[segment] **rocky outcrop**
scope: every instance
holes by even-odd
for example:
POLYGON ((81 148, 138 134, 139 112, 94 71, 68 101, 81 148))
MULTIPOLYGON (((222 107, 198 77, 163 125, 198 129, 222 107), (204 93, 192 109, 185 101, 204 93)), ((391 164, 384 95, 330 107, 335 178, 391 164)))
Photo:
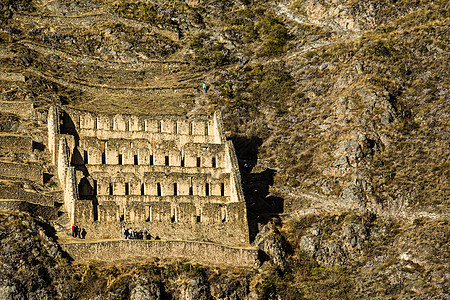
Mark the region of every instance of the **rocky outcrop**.
POLYGON ((263 261, 265 255, 270 260, 271 260, 274 265, 278 267, 282 270, 284 270, 286 266, 287 248, 286 249, 287 244, 284 238, 279 231, 279 227, 281 223, 280 219, 274 218, 266 225, 262 228, 255 238, 254 245, 260 249, 263 253, 263 261))
POLYGON ((49 236, 51 228, 49 225, 41 221, 37 221, 25 213, 2 211, 0 217, 0 299, 50 299, 57 296, 60 285, 65 283, 64 277, 68 275, 67 266, 67 262, 64 258, 59 246, 53 238, 49 236))
POLYGON ((163 287, 162 287, 161 283, 146 277, 138 275, 133 275, 130 286, 130 300, 154 300, 163 299, 164 293, 163 287))

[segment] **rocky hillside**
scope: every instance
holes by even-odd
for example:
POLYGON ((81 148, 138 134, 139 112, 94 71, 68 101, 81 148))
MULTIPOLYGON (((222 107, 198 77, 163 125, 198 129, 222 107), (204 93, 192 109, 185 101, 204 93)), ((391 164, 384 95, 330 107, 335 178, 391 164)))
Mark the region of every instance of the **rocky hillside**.
MULTIPOLYGON (((54 103, 95 111, 112 112, 185 114, 206 113, 219 109, 223 114, 228 137, 233 140, 238 153, 254 243, 267 254, 266 261, 258 271, 202 269, 202 276, 192 275, 179 264, 171 264, 172 271, 156 263, 152 270, 136 265, 125 265, 117 269, 104 265, 75 266, 53 257, 59 271, 51 271, 50 262, 30 260, 29 254, 16 260, 39 267, 26 276, 36 276, 36 286, 22 286, 5 262, 0 269, 15 283, 2 284, 2 291, 11 295, 17 288, 25 298, 41 290, 50 298, 58 294, 83 299, 99 298, 114 299, 135 297, 136 293, 152 291, 148 297, 197 299, 358 298, 428 298, 445 299, 448 295, 448 243, 450 146, 449 119, 449 1, 394 0, 342 1, 315 0, 293 1, 158 0, 150 1, 79 0, 5 0, 0 3, 0 101, 33 102, 38 111, 54 103), (209 87, 206 93, 201 89, 204 83, 209 87), (64 287, 73 292, 59 292, 64 287)), ((21 116, 0 112, 0 132, 16 131, 21 116)), ((18 230, 13 223, 4 223, 4 231, 18 230)), ((2 251, 8 250, 6 238, 2 236, 2 251)))
POLYGON ((359 216, 355 214, 327 215, 310 215, 282 222, 278 219, 271 220, 257 237, 254 243, 267 255, 260 269, 230 268, 194 265, 188 262, 158 260, 120 261, 113 263, 71 263, 58 246, 53 228, 43 220, 35 220, 26 214, 0 211, 0 299, 220 299, 296 299, 381 298, 448 299, 449 221, 436 221, 417 219, 411 222, 401 222, 397 220, 376 220, 373 215, 359 216))

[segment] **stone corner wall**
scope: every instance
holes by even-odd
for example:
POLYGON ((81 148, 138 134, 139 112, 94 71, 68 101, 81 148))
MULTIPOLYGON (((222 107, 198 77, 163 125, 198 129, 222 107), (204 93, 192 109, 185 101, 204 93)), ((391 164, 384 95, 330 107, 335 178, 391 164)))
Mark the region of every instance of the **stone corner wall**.
POLYGON ((70 150, 67 144, 67 140, 64 136, 59 139, 58 156, 58 163, 57 167, 58 171, 58 175, 60 182, 62 188, 64 192, 64 201, 65 207, 70 219, 72 224, 74 223, 75 208, 76 202, 78 198, 78 192, 76 180, 76 173, 75 168, 70 166, 70 159, 71 157, 70 150))
POLYGON ((52 159, 52 165, 56 165, 57 161, 56 161, 58 156, 57 149, 57 136, 59 132, 59 119, 58 110, 55 106, 51 106, 49 109, 47 118, 48 124, 48 148, 50 152, 52 159))

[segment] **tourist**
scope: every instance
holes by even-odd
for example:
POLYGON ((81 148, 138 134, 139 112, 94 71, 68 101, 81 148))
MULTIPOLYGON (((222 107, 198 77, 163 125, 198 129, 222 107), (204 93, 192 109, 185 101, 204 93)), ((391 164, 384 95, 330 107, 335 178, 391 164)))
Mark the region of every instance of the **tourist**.
POLYGON ((72 237, 75 237, 75 226, 73 223, 72 228, 72 237))
POLYGON ((148 239, 148 232, 146 228, 145 227, 143 234, 143 239, 146 240, 148 239))
POLYGON ((81 235, 82 239, 85 239, 87 233, 85 229, 83 228, 81 232, 81 235))
POLYGON ((77 225, 74 225, 73 233, 75 234, 72 236, 76 238, 78 235, 78 231, 79 229, 77 225))
POLYGON ((125 239, 126 239, 126 230, 124 226, 122 228, 122 238, 125 239))
POLYGON ((131 228, 129 229, 128 230, 129 239, 132 239, 133 237, 133 233, 131 228))

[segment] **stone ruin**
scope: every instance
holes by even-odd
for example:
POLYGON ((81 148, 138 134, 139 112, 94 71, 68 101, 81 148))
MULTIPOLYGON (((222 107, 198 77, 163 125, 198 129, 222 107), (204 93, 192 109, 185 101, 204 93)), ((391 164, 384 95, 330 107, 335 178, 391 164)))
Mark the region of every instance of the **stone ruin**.
POLYGON ((237 160, 232 143, 225 138, 220 113, 216 112, 211 116, 154 116, 97 114, 65 108, 50 107, 48 117, 48 148, 51 154, 53 164, 57 166, 59 180, 64 193, 64 205, 71 224, 75 224, 86 229, 91 238, 105 239, 120 238, 122 227, 148 230, 150 234, 167 240, 206 241, 232 246, 249 246, 249 238, 246 205, 242 190, 237 160))

